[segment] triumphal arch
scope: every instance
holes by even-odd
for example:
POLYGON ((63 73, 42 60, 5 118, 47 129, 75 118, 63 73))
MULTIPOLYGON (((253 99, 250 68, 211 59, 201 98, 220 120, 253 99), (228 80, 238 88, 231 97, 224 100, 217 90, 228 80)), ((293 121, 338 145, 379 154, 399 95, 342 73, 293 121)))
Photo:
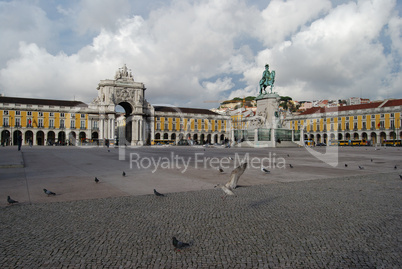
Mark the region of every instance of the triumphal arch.
POLYGON ((140 82, 135 82, 131 72, 125 65, 117 71, 113 80, 109 79, 101 80, 97 87, 98 93, 98 97, 89 105, 94 109, 99 110, 99 139, 103 140, 119 138, 119 144, 134 145, 144 145, 150 138, 150 133, 151 129, 150 122, 150 112, 151 106, 144 98, 146 89, 144 84, 140 82), (116 116, 115 110, 117 105, 123 106, 125 113, 125 127, 121 133, 115 134, 116 116))

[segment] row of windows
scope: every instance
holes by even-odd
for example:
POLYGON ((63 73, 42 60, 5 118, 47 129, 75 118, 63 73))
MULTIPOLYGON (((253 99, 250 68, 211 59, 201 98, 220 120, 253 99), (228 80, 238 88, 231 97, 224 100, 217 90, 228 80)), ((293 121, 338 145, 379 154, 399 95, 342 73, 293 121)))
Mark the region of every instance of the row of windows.
MULTIPOLYGON (((348 116, 345 117, 338 117, 338 121, 341 121, 342 119, 343 118, 346 122, 350 120, 350 117, 348 116)), ((396 117, 395 116, 394 113, 391 113, 390 116, 391 119, 396 117)), ((362 115, 362 119, 364 120, 368 119, 366 117, 366 115, 362 115)), ((301 124, 301 120, 297 120, 299 121, 295 121, 295 124, 301 124)), ((380 114, 380 118, 385 118, 385 114, 380 114)), ((358 118, 358 116, 353 116, 354 120, 357 120, 358 118)), ((334 119, 336 118, 330 118, 330 122, 334 122, 334 119)), ((368 115, 372 117, 370 118, 375 118, 376 115, 368 115)), ((324 123, 326 121, 325 117, 324 119, 324 123)))
MULTIPOLYGON (((213 126, 204 123, 203 125, 202 123, 200 130, 211 130, 211 127, 213 126)), ((185 129, 184 125, 182 122, 180 125, 180 130, 188 130, 191 129, 190 125, 186 125, 187 128, 185 129)), ((161 123, 157 122, 159 123, 156 123, 156 128, 157 130, 161 130, 161 123)), ((170 124, 166 123, 162 126, 164 126, 164 130, 169 130, 169 125, 170 124)), ((172 130, 177 130, 177 126, 174 122, 172 125, 172 130)), ((198 124, 194 124, 194 130, 198 130, 198 124)), ((222 127, 223 129, 223 124, 222 127)), ((217 129, 219 128, 214 128, 217 129)))
MULTIPOLYGON (((223 125, 224 120, 221 120, 201 119, 202 124, 203 123, 208 122, 210 123, 215 122, 217 124, 222 123, 223 125)), ((161 121, 168 122, 170 118, 173 121, 171 122, 175 122, 177 121, 175 120, 179 118, 176 118, 160 117, 156 117, 157 122, 158 121, 161 121)), ((180 119, 180 123, 182 123, 184 122, 184 118, 180 118, 179 119, 180 119)), ((196 119, 187 119, 187 121, 191 120, 195 121, 199 121, 196 119)))
MULTIPOLYGON (((380 120, 376 126, 376 121, 371 121, 371 128, 375 129, 376 128, 381 128, 381 129, 385 128, 385 122, 384 120, 380 120)), ((402 125, 402 120, 400 120, 400 124, 396 126, 394 119, 390 121, 389 129, 400 128, 402 125)), ((345 122, 344 126, 346 131, 347 130, 351 130, 350 129, 351 126, 349 122, 345 122)), ((319 124, 316 123, 312 124, 310 122, 309 129, 313 130, 314 125, 318 127, 316 128, 319 129, 319 124)), ((364 130, 367 129, 367 122, 362 122, 361 130, 362 129, 364 130)), ((356 123, 355 121, 352 128, 356 130, 359 129, 357 121, 356 123)), ((330 130, 334 130, 334 125, 332 122, 329 126, 330 130)), ((338 122, 338 129, 336 130, 342 130, 342 124, 338 122)), ((300 125, 296 122, 295 124, 295 128, 298 129, 300 125)), ((326 130, 326 124, 324 124, 324 130, 326 130)))
MULTIPOLYGON (((34 127, 32 126, 39 127, 44 127, 44 120, 40 117, 37 122, 31 120, 33 119, 29 118, 26 123, 26 127, 34 127)), ((22 127, 21 124, 21 119, 19 118, 15 118, 14 125, 16 127, 22 127)), ((48 123, 49 128, 54 128, 55 126, 55 120, 50 118, 48 123)), ((8 127, 9 125, 9 119, 7 118, 3 118, 3 127, 8 127)), ((60 119, 59 124, 60 128, 65 128, 65 121, 64 119, 60 119)), ((80 121, 80 128, 85 128, 85 124, 86 122, 87 121, 84 120, 80 121)), ((76 126, 76 122, 75 120, 71 120, 69 125, 74 127, 76 126)), ((98 128, 98 122, 94 120, 93 124, 93 128, 98 128)))
MULTIPOLYGON (((16 116, 20 116, 21 115, 21 111, 18 110, 14 112, 16 116)), ((44 112, 39 111, 38 114, 41 118, 42 117, 44 116, 44 112)), ((4 110, 3 113, 5 115, 9 115, 9 111, 8 110, 4 110)), ((27 116, 32 116, 32 111, 27 111, 27 116)), ((49 116, 52 117, 54 117, 54 112, 49 112, 49 116)), ((60 117, 65 117, 65 113, 61 112, 60 113, 60 117)), ((75 117, 75 113, 70 113, 70 117, 75 117)), ((85 118, 85 114, 81 114, 80 116, 81 118, 85 118)))

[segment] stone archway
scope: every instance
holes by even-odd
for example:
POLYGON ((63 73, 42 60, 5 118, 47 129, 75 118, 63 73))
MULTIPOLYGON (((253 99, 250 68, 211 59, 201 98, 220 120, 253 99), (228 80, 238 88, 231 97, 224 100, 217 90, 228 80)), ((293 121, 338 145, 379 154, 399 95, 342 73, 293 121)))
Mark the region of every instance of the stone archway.
POLYGON ((109 140, 118 139, 115 136, 115 130, 116 114, 115 107, 119 105, 124 108, 124 112, 125 122, 124 126, 125 132, 118 132, 119 136, 123 136, 118 138, 122 142, 118 144, 143 145, 149 141, 150 133, 150 128, 148 128, 151 119, 150 114, 150 105, 145 99, 145 85, 140 82, 135 82, 130 70, 125 65, 118 69, 113 80, 101 80, 98 86, 98 97, 90 104, 104 113, 100 116, 99 123, 99 127, 100 131, 99 136, 99 140, 109 140), (122 143, 123 139, 128 143, 122 143))
POLYGON ((27 130, 29 131, 26 131, 24 137, 25 135, 25 143, 31 145, 33 144, 33 132, 31 130, 27 130))
POLYGON ((10 136, 10 131, 6 130, 3 130, 1 133, 1 144, 5 146, 11 145, 9 144, 11 143, 10 136))
POLYGON ((36 134, 36 144, 39 145, 44 145, 44 140, 45 136, 43 131, 38 131, 36 134))
POLYGON ((53 131, 49 131, 47 135, 47 141, 48 145, 53 145, 55 142, 55 133, 53 131))
POLYGON ((374 145, 377 143, 377 134, 374 132, 372 132, 370 136, 373 146, 374 145))

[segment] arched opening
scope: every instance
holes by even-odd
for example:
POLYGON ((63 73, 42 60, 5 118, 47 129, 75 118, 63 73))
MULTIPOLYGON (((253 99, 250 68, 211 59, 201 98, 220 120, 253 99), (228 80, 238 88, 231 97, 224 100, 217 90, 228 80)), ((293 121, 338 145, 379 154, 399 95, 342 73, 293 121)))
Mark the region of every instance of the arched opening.
POLYGON ((200 137, 200 142, 201 144, 205 144, 206 143, 205 139, 205 135, 203 134, 201 134, 200 137))
POLYGON ((160 133, 156 133, 155 136, 155 140, 160 140, 161 138, 161 137, 160 133))
POLYGON ((194 134, 193 137, 193 139, 196 143, 198 140, 198 134, 194 134))
POLYGON ((218 143, 219 141, 218 140, 218 136, 216 133, 214 136, 214 143, 218 143))
POLYGON ((350 133, 346 133, 345 138, 346 140, 350 140, 351 138, 350 133))
POLYGON ((318 134, 316 136, 316 141, 317 143, 321 143, 321 136, 322 135, 318 134))
POLYGON ((7 146, 10 145, 10 132, 7 130, 3 130, 1 133, 1 143, 3 146, 7 146))
POLYGON ((207 143, 211 144, 211 134, 208 134, 207 137, 207 143))
POLYGON ((385 132, 381 132, 380 135, 380 143, 383 144, 385 142, 386 138, 386 133, 385 132))
POLYGON ((179 135, 179 140, 183 140, 184 136, 183 132, 182 134, 181 132, 179 135))
POLYGON ((307 141, 308 139, 308 135, 306 134, 304 134, 304 141, 307 141))
POLYGON ((326 133, 323 135, 323 143, 327 144, 327 139, 328 141, 327 137, 328 137, 326 133))
POLYGON ((396 133, 392 131, 391 133, 390 131, 389 138, 391 140, 398 139, 396 137, 396 133))
POLYGON ((132 122, 130 117, 131 113, 132 115, 133 109, 130 103, 126 102, 121 102, 115 106, 116 118, 116 123, 117 127, 116 134, 116 140, 121 144, 131 144, 132 138, 132 122))
POLYGON ((335 139, 335 134, 333 133, 330 134, 330 139, 333 140, 335 139))
POLYGON ((31 145, 33 144, 33 132, 29 130, 30 131, 26 131, 25 134, 25 143, 31 145))
POLYGON ((168 133, 164 133, 163 138, 164 140, 168 140, 169 138, 169 137, 168 133))
POLYGON ((310 134, 310 140, 314 141, 314 135, 312 134, 310 134))
MULTIPOLYGON (((65 145, 66 143, 66 133, 64 131, 60 131, 58 134, 57 138, 58 142, 56 142, 60 145, 65 145)), ((75 132, 70 132, 69 137, 70 138, 75 140, 75 132)))
POLYGON ((79 135, 79 139, 81 143, 85 142, 86 138, 86 133, 84 132, 80 132, 79 135))
POLYGON ((354 133, 353 136, 354 141, 355 140, 359 140, 359 134, 358 133, 354 133))
POLYGON ((402 139, 402 130, 399 135, 399 139, 402 139))
POLYGON ((338 133, 338 140, 343 140, 343 136, 342 133, 338 133))
POLYGON ((13 145, 18 145, 18 137, 23 134, 22 133, 20 130, 15 130, 13 133, 13 145))
POLYGON ((225 141, 225 137, 224 134, 221 134, 220 137, 220 141, 221 143, 225 141))
POLYGON ((44 145, 44 132, 42 131, 38 131, 36 135, 36 144, 39 145, 44 145))
POLYGON ((377 136, 375 132, 372 132, 370 136, 371 138, 372 143, 374 146, 377 142, 377 136))
POLYGON ((47 145, 53 145, 55 142, 55 133, 53 131, 49 131, 47 135, 47 145))
POLYGON ((363 141, 367 141, 368 140, 368 136, 366 132, 363 132, 362 135, 362 139, 363 141))
POLYGON ((176 139, 176 135, 174 132, 171 136, 171 140, 175 141, 176 139))

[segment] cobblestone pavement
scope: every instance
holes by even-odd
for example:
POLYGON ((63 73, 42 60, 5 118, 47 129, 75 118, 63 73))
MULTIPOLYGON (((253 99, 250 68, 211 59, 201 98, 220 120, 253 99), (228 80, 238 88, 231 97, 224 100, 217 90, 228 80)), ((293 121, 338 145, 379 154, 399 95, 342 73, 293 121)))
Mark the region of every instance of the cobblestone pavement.
POLYGON ((388 173, 294 182, 278 182, 266 185, 241 187, 235 190, 236 197, 224 197, 222 190, 217 189, 175 193, 169 193, 165 198, 151 195, 133 196, 64 202, 13 205, 0 208, 0 268, 402 268, 402 182, 396 172, 388 173), (194 243, 191 247, 179 252, 175 251, 171 242, 172 235, 183 241, 194 243))

